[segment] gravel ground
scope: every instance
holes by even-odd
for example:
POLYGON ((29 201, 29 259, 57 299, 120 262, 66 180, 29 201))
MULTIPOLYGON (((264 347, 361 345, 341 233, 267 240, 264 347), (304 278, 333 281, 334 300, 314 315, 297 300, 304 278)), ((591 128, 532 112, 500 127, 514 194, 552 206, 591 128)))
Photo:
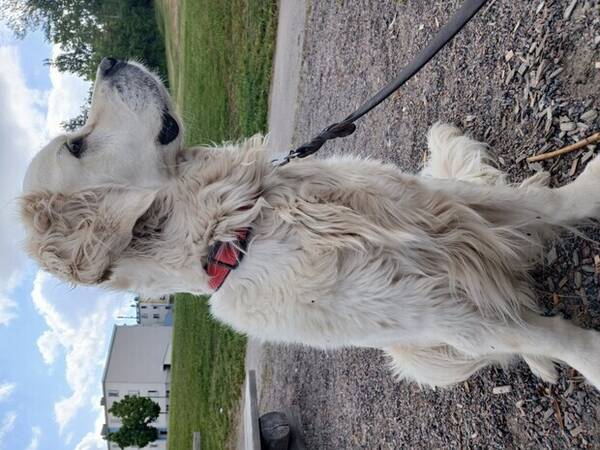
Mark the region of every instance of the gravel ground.
MULTIPOLYGON (((549 162, 527 165, 524 157, 569 144, 600 129, 600 120, 593 113, 599 110, 600 68, 594 67, 600 59, 600 4, 597 0, 531 1, 492 0, 455 41, 394 97, 362 120, 354 136, 327 144, 322 156, 342 151, 393 161, 405 171, 416 172, 423 162, 426 129, 437 120, 453 122, 468 129, 475 138, 488 142, 500 165, 516 183, 540 169, 551 170, 553 185, 565 184, 580 172, 595 150, 593 146, 549 162)), ((600 448, 600 396, 570 369, 562 369, 559 383, 552 387, 535 378, 521 362, 507 372, 494 368, 485 369, 462 385, 442 390, 421 389, 413 384, 394 382, 381 353, 375 350, 350 350, 325 352, 304 348, 267 344, 261 350, 260 412, 288 408, 300 416, 308 449, 489 448, 525 449, 600 448), (492 389, 498 386, 510 386, 510 393, 494 395, 492 389)), ((345 116, 386 82, 425 44, 431 35, 463 1, 312 0, 308 5, 293 143, 300 144, 328 124, 345 116)), ((592 258, 600 252, 600 245, 568 235, 552 243, 535 274, 541 307, 549 314, 564 314, 582 326, 600 329, 599 279, 592 258)), ((600 241, 599 233, 587 229, 591 237, 600 241)))

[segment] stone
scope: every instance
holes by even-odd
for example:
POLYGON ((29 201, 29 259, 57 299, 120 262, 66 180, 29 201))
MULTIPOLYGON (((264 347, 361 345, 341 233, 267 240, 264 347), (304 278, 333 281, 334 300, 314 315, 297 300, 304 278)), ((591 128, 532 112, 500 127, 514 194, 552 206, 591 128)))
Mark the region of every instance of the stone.
POLYGON ((565 132, 576 130, 577 128, 577 124, 574 122, 561 122, 559 126, 561 131, 567 131, 565 132))
POLYGON ((594 121, 598 116, 598 112, 594 109, 591 109, 581 114, 580 119, 581 120, 585 122, 590 123, 594 121))
POLYGON ((511 392, 512 391, 512 387, 510 385, 506 385, 504 386, 497 386, 493 388, 493 394, 497 395, 502 394, 506 394, 511 392))
POLYGON ((563 16, 564 20, 569 20, 570 17, 577 4, 577 1, 579 0, 572 0, 572 1, 565 10, 563 16))

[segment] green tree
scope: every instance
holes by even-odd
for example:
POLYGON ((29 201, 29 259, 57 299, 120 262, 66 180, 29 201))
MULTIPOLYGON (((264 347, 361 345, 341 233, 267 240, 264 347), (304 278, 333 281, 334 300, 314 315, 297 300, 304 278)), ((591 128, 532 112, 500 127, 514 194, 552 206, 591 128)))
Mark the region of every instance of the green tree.
POLYGON ((158 431, 155 427, 149 426, 152 422, 156 421, 160 413, 160 406, 151 399, 144 397, 126 395, 123 400, 114 403, 109 410, 109 413, 121 419, 122 425, 118 431, 107 435, 107 440, 116 443, 121 448, 125 448, 129 446, 135 446, 142 448, 146 446, 157 439, 158 435, 158 431))
POLYGON ((88 116, 91 105, 91 101, 93 92, 94 91, 90 90, 87 101, 80 107, 80 111, 79 115, 66 121, 61 122, 61 127, 66 131, 71 133, 76 131, 85 125, 87 121, 88 116))
POLYGON ((166 72, 164 41, 158 29, 152 0, 0 0, 0 16, 16 35, 22 37, 30 30, 41 29, 48 41, 60 46, 61 53, 47 62, 55 66, 61 71, 69 71, 77 74, 88 80, 94 80, 97 67, 103 56, 111 56, 121 59, 134 59, 143 61, 148 65, 156 68, 164 76, 166 72))
POLYGON ((95 21, 90 20, 94 13, 93 9, 103 2, 98 2, 87 0, 0 0, 0 11, 4 20, 17 36, 24 37, 30 29, 41 28, 48 39, 56 43, 52 36, 62 36, 63 40, 68 40, 67 35, 73 36, 81 34, 83 30, 87 32, 96 26, 95 21))
MULTIPOLYGON (((140 61, 155 69, 162 78, 166 80, 166 66, 164 40, 158 28, 152 0, 0 0, 0 16, 18 37, 24 37, 30 30, 41 29, 45 35, 46 39, 60 47, 60 53, 45 62, 64 72, 72 72, 90 81, 94 81, 98 65, 103 57, 110 56, 120 59, 132 59, 140 61)), ((62 124, 65 130, 74 131, 86 122, 89 103, 82 108, 80 115, 62 124)))

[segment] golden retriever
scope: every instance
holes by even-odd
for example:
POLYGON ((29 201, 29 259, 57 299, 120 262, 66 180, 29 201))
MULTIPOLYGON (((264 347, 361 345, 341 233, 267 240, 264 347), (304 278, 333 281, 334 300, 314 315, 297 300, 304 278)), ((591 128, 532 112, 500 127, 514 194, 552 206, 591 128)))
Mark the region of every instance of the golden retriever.
POLYGON ((280 168, 271 165, 261 136, 216 148, 183 148, 180 122, 173 110, 171 99, 158 78, 140 64, 106 58, 99 66, 88 123, 80 131, 54 139, 33 159, 25 178, 21 212, 28 235, 26 244, 29 254, 45 269, 67 282, 138 292, 147 295, 185 291, 209 295, 213 315, 241 332, 266 340, 301 343, 322 348, 353 346, 381 348, 391 356, 395 373, 423 384, 438 386, 460 382, 485 365, 520 355, 537 375, 551 382, 557 377, 554 362, 564 362, 581 372, 596 388, 600 388, 600 333, 581 329, 560 318, 539 316, 528 271, 540 252, 544 237, 556 230, 600 217, 600 159, 593 160, 575 182, 557 189, 547 188, 543 174, 516 186, 505 183, 504 175, 488 164, 484 145, 462 135, 454 126, 435 125, 429 133, 430 158, 421 176, 402 173, 397 167, 377 161, 346 157, 294 161, 280 168), (241 259, 217 291, 208 272, 211 254, 218 242, 241 259), (248 233, 247 248, 241 248, 240 230, 248 233))

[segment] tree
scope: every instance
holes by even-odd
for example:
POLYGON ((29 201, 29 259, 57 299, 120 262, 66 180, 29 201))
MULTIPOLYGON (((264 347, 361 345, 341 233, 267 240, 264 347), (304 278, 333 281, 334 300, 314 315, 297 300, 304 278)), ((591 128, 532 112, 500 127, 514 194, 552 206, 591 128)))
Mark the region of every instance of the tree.
POLYGON ((107 435, 107 440, 116 443, 121 448, 125 448, 129 446, 136 446, 140 448, 144 447, 158 438, 158 429, 149 425, 157 419, 160 413, 160 406, 150 398, 126 395, 123 400, 114 403, 109 410, 109 413, 121 419, 122 425, 118 431, 107 435))
MULTIPOLYGON (((98 65, 104 56, 142 61, 154 69, 166 80, 167 69, 165 55, 164 39, 159 30, 152 0, 0 0, 0 16, 16 36, 23 38, 30 30, 41 29, 47 40, 60 47, 60 52, 55 53, 52 59, 46 60, 46 64, 52 65, 62 72, 72 72, 89 81, 94 81, 98 65)), ((73 131, 81 127, 86 121, 90 102, 88 101, 78 116, 61 124, 66 131, 73 131)))
MULTIPOLYGON (((0 17, 18 37, 24 37, 30 30, 41 29, 47 40, 60 47, 60 52, 45 62, 63 72, 72 72, 90 81, 94 81, 98 65, 103 57, 109 56, 121 59, 131 59, 141 61, 153 68, 166 80, 166 67, 164 39, 159 30, 152 0, 0 0, 0 17)), ((74 131, 85 123, 90 102, 82 108, 80 115, 61 124, 66 131, 74 131)))
POLYGON ((66 121, 61 122, 61 127, 66 131, 71 133, 76 131, 83 127, 87 121, 92 99, 93 89, 90 89, 87 101, 80 107, 80 111, 79 115, 66 121))
POLYGON ((0 0, 0 17, 17 36, 24 37, 30 30, 41 29, 48 41, 58 45, 62 52, 47 62, 62 71, 73 72, 88 80, 93 81, 99 61, 106 55, 122 59, 134 59, 143 61, 150 66, 157 68, 163 76, 166 72, 164 40, 158 28, 152 0, 0 0))
POLYGON ((141 448, 143 448, 157 439, 158 435, 157 429, 152 427, 131 427, 123 425, 117 432, 108 434, 107 439, 112 442, 116 443, 119 447, 123 449, 127 447, 134 446, 141 448))
POLYGON ((85 125, 88 117, 89 111, 89 104, 87 104, 82 106, 79 115, 66 121, 61 122, 61 127, 66 131, 72 133, 78 130, 85 125))

